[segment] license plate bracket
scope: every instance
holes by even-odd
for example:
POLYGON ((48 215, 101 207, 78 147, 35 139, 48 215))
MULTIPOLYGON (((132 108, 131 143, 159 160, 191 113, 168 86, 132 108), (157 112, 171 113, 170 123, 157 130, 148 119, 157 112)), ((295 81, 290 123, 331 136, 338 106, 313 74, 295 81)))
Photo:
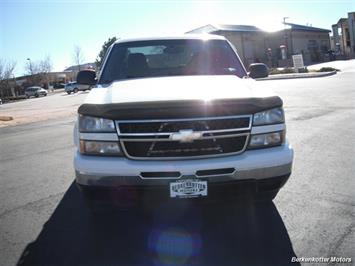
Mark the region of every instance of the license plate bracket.
POLYGON ((196 179, 181 179, 181 180, 170 182, 170 197, 173 198, 189 198, 206 197, 208 194, 208 184, 206 180, 196 179))

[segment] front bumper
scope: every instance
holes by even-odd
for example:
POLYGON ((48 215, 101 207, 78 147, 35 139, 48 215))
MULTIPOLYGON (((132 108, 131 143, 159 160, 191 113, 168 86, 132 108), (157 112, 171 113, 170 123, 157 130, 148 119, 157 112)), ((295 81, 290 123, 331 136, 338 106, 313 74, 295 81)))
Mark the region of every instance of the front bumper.
POLYGON ((204 176, 203 179, 208 181, 210 185, 229 182, 250 180, 259 181, 277 177, 288 177, 292 170, 293 150, 287 142, 286 144, 278 147, 255 150, 247 150, 242 154, 238 155, 214 158, 189 160, 159 161, 142 161, 130 160, 124 157, 111 157, 87 156, 76 153, 74 160, 77 184, 87 187, 100 187, 105 188, 121 186, 147 187, 160 186, 166 186, 172 181, 185 178, 198 178, 195 174, 197 171, 214 169, 231 168, 235 168, 235 172, 231 174, 212 176, 204 176), (182 177, 174 178, 143 178, 140 176, 141 172, 163 172, 166 171, 179 171, 182 177))
MULTIPOLYGON (((208 201, 231 200, 238 198, 239 199, 257 199, 262 200, 274 198, 280 189, 287 181, 290 175, 291 174, 286 175, 263 179, 258 180, 254 179, 239 180, 219 182, 210 183, 208 186, 208 197, 203 197, 193 198, 196 200, 208 201)), ((84 194, 86 198, 98 201, 115 203, 124 206, 130 206, 140 201, 143 205, 148 202, 152 203, 170 200, 174 200, 170 196, 169 186, 164 185, 132 186, 112 186, 108 187, 96 186, 92 186, 77 184, 79 188, 84 194)))

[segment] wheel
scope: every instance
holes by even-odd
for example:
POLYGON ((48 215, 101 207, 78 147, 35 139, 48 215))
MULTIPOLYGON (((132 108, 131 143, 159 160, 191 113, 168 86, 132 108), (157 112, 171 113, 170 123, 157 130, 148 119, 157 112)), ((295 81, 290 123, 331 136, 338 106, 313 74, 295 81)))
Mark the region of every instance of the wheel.
POLYGON ((78 88, 74 88, 74 93, 77 93, 78 92, 78 88))
POLYGON ((47 94, 44 94, 44 96, 47 96, 47 94))
POLYGON ((40 96, 37 94, 35 94, 35 97, 38 98, 40 96))
POLYGON ((28 95, 26 95, 26 98, 29 99, 31 97, 28 95))
POLYGON ((67 94, 71 94, 71 91, 67 91, 67 94))

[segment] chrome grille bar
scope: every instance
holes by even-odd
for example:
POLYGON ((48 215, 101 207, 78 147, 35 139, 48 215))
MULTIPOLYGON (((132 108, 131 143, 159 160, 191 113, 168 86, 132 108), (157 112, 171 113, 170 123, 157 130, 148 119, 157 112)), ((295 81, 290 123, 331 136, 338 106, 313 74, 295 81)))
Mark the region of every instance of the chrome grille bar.
POLYGON ((122 149, 128 158, 146 160, 165 160, 180 159, 212 157, 242 153, 246 148, 248 142, 252 124, 252 115, 242 115, 238 116, 204 117, 181 119, 138 120, 132 120, 116 121, 116 127, 122 149), (199 134, 198 138, 191 141, 184 141, 173 139, 173 136, 187 130, 199 134), (130 133, 121 133, 120 125, 131 124, 125 130, 130 133), (222 119, 232 121, 225 126, 228 128, 218 128, 218 126, 223 125, 222 119), (129 132, 130 130, 137 131, 136 129, 153 130, 158 132, 129 132), (238 143, 233 151, 228 145, 229 138, 232 143, 238 143), (163 132, 168 127, 175 130, 171 132, 163 132), (186 122, 196 121, 196 124, 192 123, 178 124, 186 122), (227 127, 240 125, 240 127, 229 128, 227 127), (220 121, 213 124, 213 120, 220 121), (203 129, 194 131, 194 128, 203 129), (213 126, 211 131, 209 124, 213 126), (156 123, 150 126, 149 123, 156 123), (139 127, 134 127, 136 123, 139 127), (140 127, 144 123, 144 127, 140 127), (139 151, 141 153, 138 157, 139 151), (171 156, 173 154, 178 156, 171 156), (135 150, 132 150, 133 146, 135 150))

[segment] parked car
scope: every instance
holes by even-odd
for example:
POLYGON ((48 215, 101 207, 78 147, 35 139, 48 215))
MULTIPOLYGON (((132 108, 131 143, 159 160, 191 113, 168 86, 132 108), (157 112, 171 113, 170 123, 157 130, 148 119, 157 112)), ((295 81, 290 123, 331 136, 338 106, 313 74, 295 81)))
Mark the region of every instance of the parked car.
POLYGON ((77 93, 79 91, 83 91, 90 90, 91 86, 87 85, 79 84, 76 82, 70 82, 65 85, 65 91, 69 94, 73 93, 77 93))
POLYGON ((30 98, 31 96, 36 97, 43 96, 47 96, 48 91, 41 87, 37 86, 31 86, 33 87, 29 87, 25 89, 25 94, 27 98, 30 98))
POLYGON ((65 84, 63 83, 55 83, 54 85, 53 83, 53 88, 56 89, 65 88, 65 84))
POLYGON ((286 139, 286 129, 282 99, 266 87, 267 83, 257 83, 253 78, 263 77, 268 74, 262 65, 251 67, 249 77, 234 47, 223 36, 207 35, 200 36, 187 34, 183 36, 149 39, 119 40, 110 47, 101 75, 97 80, 94 70, 79 71, 77 83, 95 86, 78 110, 78 118, 74 131, 74 141, 77 149, 74 161, 76 182, 94 211, 98 200, 112 200, 118 205, 138 195, 143 195, 141 202, 150 202, 149 194, 154 198, 160 196, 160 200, 192 200, 197 197, 203 200, 213 200, 227 198, 232 201, 243 195, 250 199, 271 201, 288 179, 292 170, 293 150, 286 139))

